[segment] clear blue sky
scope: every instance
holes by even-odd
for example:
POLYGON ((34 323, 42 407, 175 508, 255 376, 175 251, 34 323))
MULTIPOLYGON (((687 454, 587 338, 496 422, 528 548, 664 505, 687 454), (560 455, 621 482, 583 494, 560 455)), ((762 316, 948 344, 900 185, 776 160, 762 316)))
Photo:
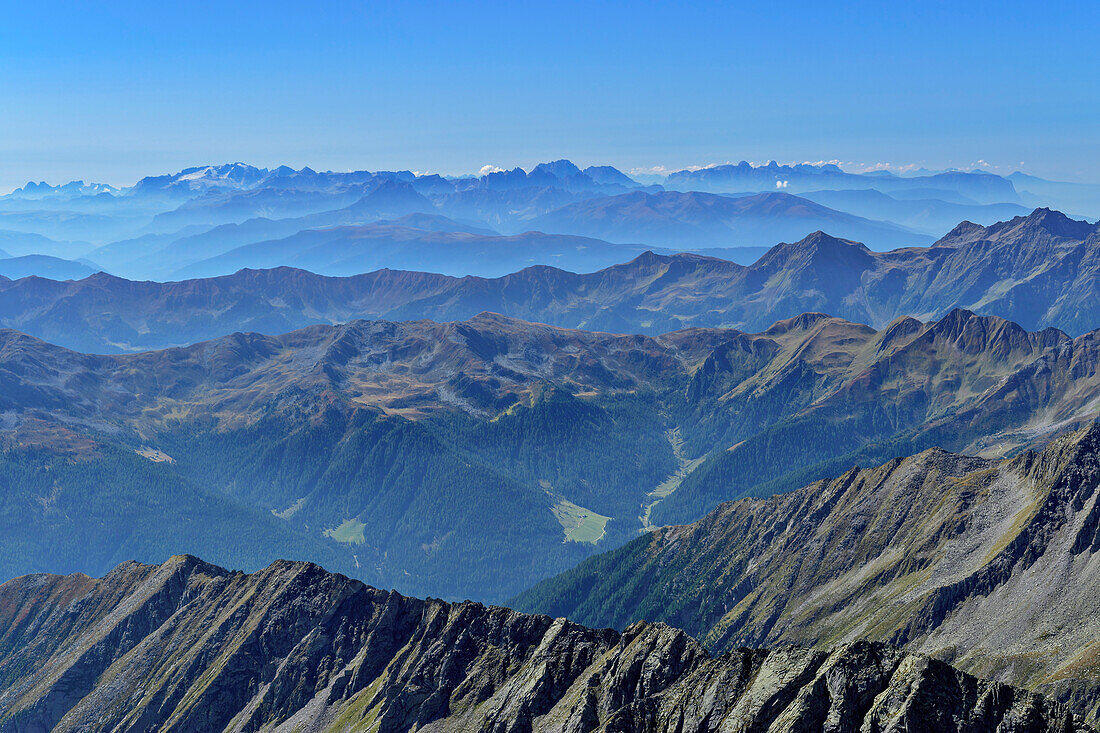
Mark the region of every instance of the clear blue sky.
POLYGON ((447 3, 165 2, 0 2, 0 188, 7 190, 32 178, 57 182, 77 178, 127 185, 141 176, 208 162, 234 161, 324 169, 406 169, 454 173, 568 157, 581 164, 610 163, 625 169, 732 161, 811 160, 969 167, 981 159, 1005 174, 1019 168, 1051 178, 1100 181, 1100 63, 1096 56, 1100 3, 1025 2, 725 3, 447 3))

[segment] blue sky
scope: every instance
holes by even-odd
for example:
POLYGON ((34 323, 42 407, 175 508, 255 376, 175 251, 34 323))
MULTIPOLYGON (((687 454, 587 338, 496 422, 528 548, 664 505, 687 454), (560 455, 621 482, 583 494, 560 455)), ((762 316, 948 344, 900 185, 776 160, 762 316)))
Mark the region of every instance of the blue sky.
POLYGON ((1055 179, 1100 181, 1100 65, 1094 56, 1100 4, 1091 2, 749 3, 292 3, 274 2, 202 3, 17 3, 0 0, 0 186, 7 190, 32 178, 58 182, 76 178, 128 185, 139 177, 196 164, 231 161, 337 170, 402 168, 445 173, 475 171, 484 165, 521 166, 565 156, 580 164, 609 163, 621 168, 680 167, 744 159, 970 167, 982 160, 1003 174, 1019 168, 1055 179))

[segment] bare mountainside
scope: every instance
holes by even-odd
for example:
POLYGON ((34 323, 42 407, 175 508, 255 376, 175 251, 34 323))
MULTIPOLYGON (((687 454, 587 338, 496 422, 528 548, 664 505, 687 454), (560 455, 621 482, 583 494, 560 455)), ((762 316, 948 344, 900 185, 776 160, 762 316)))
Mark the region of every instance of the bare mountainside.
POLYGON ((624 634, 477 604, 418 600, 374 589, 311 564, 280 562, 252 575, 231 572, 182 555, 158 567, 125 562, 99 581, 83 576, 26 576, 0 586, 0 731, 217 730, 406 731, 702 731, 739 730, 1009 731, 1065 733, 1090 730, 1064 706, 1030 693, 963 674, 945 664, 882 644, 852 643, 828 652, 799 648, 764 650, 739 649, 715 658, 684 633, 660 624, 635 623, 624 634))
POLYGON ((817 233, 795 243, 777 245, 750 267, 694 254, 667 256, 645 253, 630 262, 583 275, 540 265, 495 279, 385 270, 344 278, 329 278, 294 269, 244 270, 230 276, 165 283, 128 281, 102 274, 67 283, 35 278, 0 280, 0 323, 72 348, 104 354, 186 345, 239 330, 279 333, 314 323, 336 323, 358 318, 463 320, 485 311, 572 328, 653 335, 689 326, 765 329, 775 321, 809 311, 825 312, 880 328, 902 314, 925 320, 940 317, 957 307, 1008 318, 1030 329, 1054 327, 1076 335, 1100 326, 1100 240, 1097 227, 1045 209, 987 227, 963 223, 932 247, 873 252, 859 244, 817 233))
POLYGON ((883 640, 941 658, 969 672, 1036 689, 1070 702, 1094 718, 1100 708, 1100 675, 1096 597, 1100 589, 1100 425, 1094 425, 1053 441, 1046 449, 995 462, 933 449, 871 469, 855 469, 788 494, 725 504, 693 525, 664 527, 616 551, 592 559, 519 597, 516 607, 564 615, 585 624, 624 626, 639 618, 657 619, 685 628, 717 651, 742 645, 813 644, 832 646, 856 639, 883 640))
POLYGON ((487 314, 457 323, 356 321, 342 326, 314 326, 280 336, 238 334, 184 348, 129 355, 95 356, 70 351, 13 331, 0 331, 0 479, 16 489, 2 496, 2 529, 11 539, 0 556, 0 576, 39 571, 102 573, 125 557, 160 562, 176 547, 239 567, 256 568, 275 558, 314 559, 370 582, 412 593, 501 600, 653 525, 696 520, 724 500, 791 489, 857 465, 870 466, 935 445, 989 455, 1010 454, 1094 419, 1100 411, 1100 344, 1097 331, 1073 339, 1054 329, 1031 333, 1005 320, 956 310, 935 323, 903 318, 880 330, 819 314, 803 314, 756 334, 724 329, 687 329, 652 338, 563 329, 487 314))

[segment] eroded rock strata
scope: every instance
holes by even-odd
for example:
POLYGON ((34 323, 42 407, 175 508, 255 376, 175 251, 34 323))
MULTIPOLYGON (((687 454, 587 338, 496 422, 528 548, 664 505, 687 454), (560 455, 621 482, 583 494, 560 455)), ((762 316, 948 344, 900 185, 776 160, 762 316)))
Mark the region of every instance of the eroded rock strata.
POLYGON ((697 731, 740 730, 805 731, 1088 731, 1065 707, 1033 693, 969 676, 946 664, 881 643, 855 642, 828 652, 788 646, 770 651, 739 649, 715 658, 685 633, 662 624, 636 623, 623 632, 589 629, 568 621, 475 604, 413 599, 375 589, 307 563, 278 562, 252 575, 228 571, 184 555, 158 566, 124 563, 103 578, 46 575, 24 576, 0 587, 0 731, 209 730, 697 731))

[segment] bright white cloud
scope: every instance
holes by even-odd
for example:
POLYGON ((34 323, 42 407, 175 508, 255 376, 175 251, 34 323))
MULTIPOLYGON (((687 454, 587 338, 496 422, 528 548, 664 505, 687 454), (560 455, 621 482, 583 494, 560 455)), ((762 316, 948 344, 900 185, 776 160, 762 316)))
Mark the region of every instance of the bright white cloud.
POLYGON ((491 165, 486 165, 481 168, 478 173, 479 176, 483 176, 488 175, 492 173, 497 173, 504 172, 504 168, 489 164, 491 165))

